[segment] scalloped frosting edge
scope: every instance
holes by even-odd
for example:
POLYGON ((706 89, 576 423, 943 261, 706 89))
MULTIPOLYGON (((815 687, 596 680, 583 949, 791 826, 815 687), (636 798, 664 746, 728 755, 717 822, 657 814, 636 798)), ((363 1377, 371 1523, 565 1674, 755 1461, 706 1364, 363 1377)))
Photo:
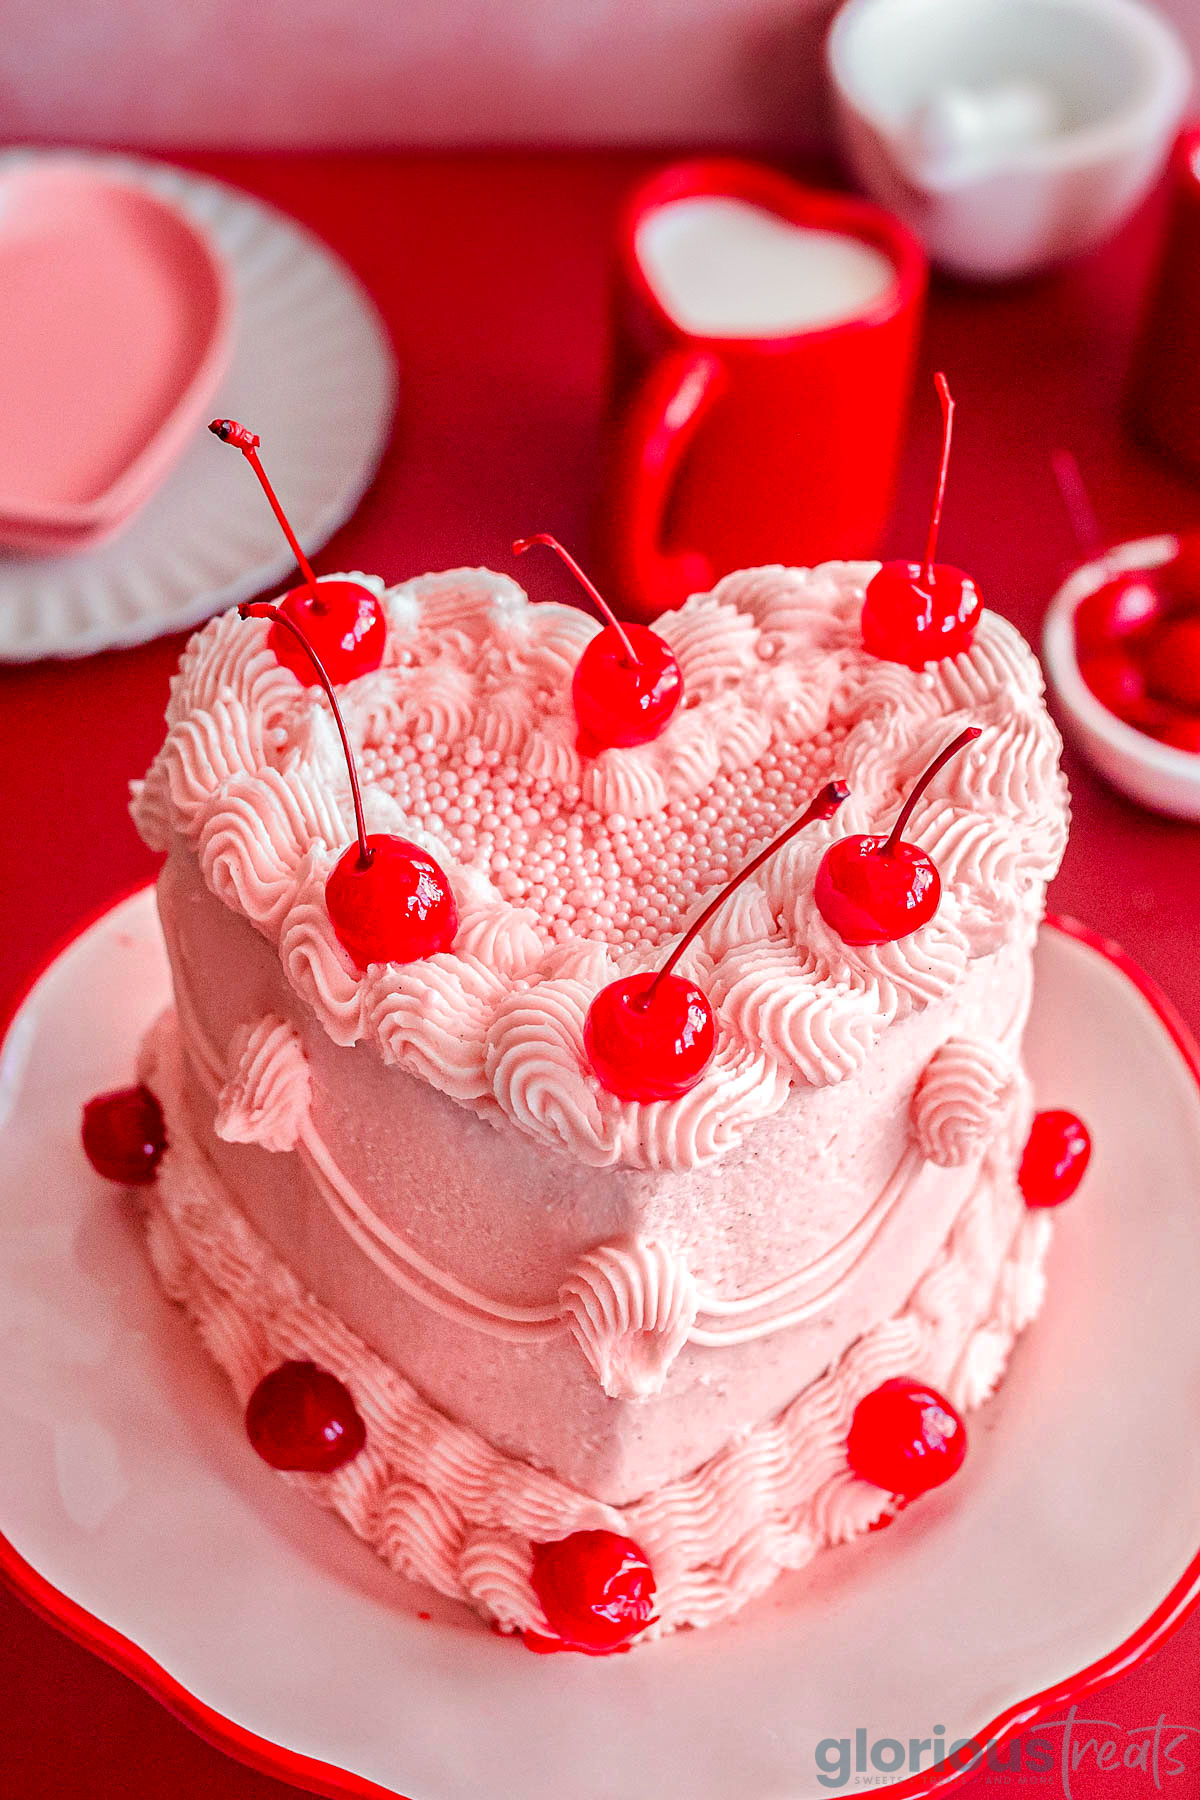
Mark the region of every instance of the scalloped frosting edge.
POLYGON ((618 951, 592 937, 549 943, 533 911, 502 896, 481 868, 462 866, 434 817, 409 818, 382 787, 366 787, 368 824, 421 841, 448 868, 463 924, 452 951, 418 963, 355 969, 334 935, 324 905, 324 880, 351 832, 345 776, 323 698, 300 686, 267 648, 267 626, 224 615, 190 640, 173 681, 166 742, 132 801, 139 831, 157 849, 179 838, 194 852, 208 888, 276 945, 285 976, 336 1044, 364 1043, 486 1119, 595 1166, 690 1169, 712 1164, 785 1103, 795 1086, 839 1082, 863 1067, 889 1024, 954 990, 970 961, 1035 928, 1066 838, 1067 808, 1057 733, 1042 703, 1042 679, 1033 653, 1007 621, 985 613, 971 651, 918 672, 869 658, 857 638, 862 592, 876 564, 831 564, 812 571, 771 568, 739 572, 658 622, 683 667, 690 705, 657 743, 596 758, 591 789, 564 751, 570 668, 597 624, 569 607, 530 603, 512 580, 483 571, 448 571, 378 591, 389 619, 387 662, 340 692, 351 728, 389 708, 406 735, 481 733, 604 813, 626 816, 696 792, 718 766, 734 771, 756 762, 773 736, 812 735, 837 721, 840 769, 853 794, 837 821, 815 827, 772 860, 690 952, 688 971, 705 982, 718 1017, 719 1054, 698 1087, 678 1101, 647 1106, 616 1100, 588 1076, 582 1022, 597 987, 664 952, 618 951), (826 927, 810 897, 817 862, 834 835, 877 826, 924 763, 933 735, 978 722, 984 733, 919 807, 911 830, 940 865, 944 901, 934 922, 898 943, 853 950, 826 927))

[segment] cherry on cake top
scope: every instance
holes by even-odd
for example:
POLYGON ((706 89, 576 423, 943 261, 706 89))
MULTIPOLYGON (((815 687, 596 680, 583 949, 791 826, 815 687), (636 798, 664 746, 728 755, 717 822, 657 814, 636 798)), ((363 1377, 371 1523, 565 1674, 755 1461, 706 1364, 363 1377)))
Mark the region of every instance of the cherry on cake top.
POLYGON ((940 905, 941 879, 934 861, 920 847, 901 836, 918 802, 943 766, 980 735, 978 727, 965 728, 933 760, 911 790, 890 832, 885 836, 860 834, 840 839, 828 849, 818 869, 813 899, 826 922, 848 945, 865 946, 899 941, 931 921, 940 905))
POLYGON ((975 584, 958 568, 935 561, 949 467, 954 407, 945 375, 940 372, 934 377, 943 415, 942 453, 923 562, 890 561, 883 564, 867 586, 862 615, 863 645, 872 655, 919 670, 930 662, 967 651, 972 644, 981 609, 975 584))
MULTIPOLYGON (((254 471, 305 579, 304 585, 290 590, 278 603, 280 614, 302 626, 307 637, 333 682, 343 683, 380 667, 386 644, 386 620, 378 598, 363 585, 343 578, 317 580, 259 459, 259 437, 234 420, 213 420, 208 428, 218 439, 237 448, 254 471)), ((286 632, 276 625, 270 636, 271 647, 279 661, 308 686, 318 681, 311 659, 286 632)))
POLYGON ((717 1039, 715 1016, 708 998, 696 984, 672 972, 699 932, 729 898, 769 857, 811 822, 829 819, 849 794, 843 783, 834 780, 821 790, 804 812, 736 874, 695 918, 657 971, 644 972, 609 983, 593 1000, 584 1023, 584 1044, 591 1070, 602 1087, 622 1099, 647 1103, 678 1098, 695 1087, 713 1058, 717 1039))
POLYGON ((644 625, 622 623, 571 554, 551 534, 539 533, 513 541, 514 554, 523 554, 536 544, 554 550, 578 581, 606 621, 603 629, 587 644, 576 665, 572 683, 572 699, 579 727, 579 749, 590 754, 609 748, 628 748, 651 742, 664 732, 683 700, 683 677, 673 652, 660 636, 644 625))
POLYGON ((291 635, 300 645, 328 699, 337 726, 351 786, 357 838, 342 855, 326 880, 325 901, 334 934, 360 970, 378 962, 410 962, 450 949, 458 928, 457 910, 450 882, 436 860, 417 844, 392 834, 367 834, 356 763, 334 686, 320 656, 295 618, 270 603, 247 603, 238 608, 241 618, 269 618, 275 629, 291 635))

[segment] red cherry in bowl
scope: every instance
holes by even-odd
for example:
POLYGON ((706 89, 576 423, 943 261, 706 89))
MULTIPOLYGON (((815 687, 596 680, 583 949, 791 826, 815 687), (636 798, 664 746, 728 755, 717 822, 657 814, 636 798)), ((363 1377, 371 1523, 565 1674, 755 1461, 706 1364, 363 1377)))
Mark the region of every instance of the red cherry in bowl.
POLYGON ((1118 645, 1145 632, 1166 614, 1167 601, 1154 570, 1123 571, 1083 599, 1073 614, 1077 653, 1081 661, 1109 653, 1118 645))
POLYGON ((1085 1175, 1091 1156, 1091 1139, 1087 1127, 1077 1115, 1063 1108, 1036 1113, 1024 1150, 1018 1176, 1020 1188, 1027 1204, 1032 1207, 1049 1207, 1059 1205, 1073 1196, 1085 1175))
POLYGON ((1146 735, 1158 737, 1173 726, 1179 716, 1167 703, 1147 694, 1144 700, 1129 709, 1124 716, 1124 721, 1146 735))
POLYGON ((450 949, 458 928, 457 910, 449 882, 436 860, 414 843, 388 834, 370 834, 359 844, 349 846, 328 877, 325 890, 326 907, 338 939, 361 970, 376 962, 409 962, 450 949))
POLYGON ((1103 706, 1121 718, 1132 719, 1146 700, 1147 682, 1141 664, 1120 648, 1109 648, 1097 654, 1090 655, 1081 661, 1080 672, 1086 685, 1103 706))
MULTIPOLYGON (((1135 567, 1116 571, 1104 584, 1085 596, 1075 608, 1073 623, 1078 660, 1083 661, 1126 647, 1125 641, 1145 633, 1169 609, 1167 564, 1147 568, 1135 567)), ((1096 512, 1074 453, 1062 448, 1051 454, 1055 475, 1081 553, 1089 563, 1103 558, 1105 546, 1096 512)))
POLYGON ((1200 710, 1200 617, 1188 617, 1166 623, 1155 633, 1146 647, 1145 660, 1146 676, 1151 691, 1159 698, 1186 709, 1200 710))
POLYGON ((716 1051, 716 1024, 710 1001, 695 984, 671 972, 690 944, 728 897, 786 842, 813 820, 830 818, 848 795, 841 782, 831 782, 816 796, 804 813, 761 851, 704 907, 680 938, 659 970, 622 978, 601 990, 590 1006, 584 1025, 584 1048, 592 1071, 601 1086, 621 1099, 646 1103, 677 1098, 697 1085, 716 1051))
POLYGON ((847 1441, 847 1458, 855 1475, 909 1501, 948 1481, 961 1468, 967 1449, 967 1433, 960 1415, 946 1398, 930 1386, 902 1377, 887 1380, 864 1397, 855 1409, 847 1441))
POLYGON ((276 1470, 329 1475, 356 1456, 365 1445, 365 1427, 349 1392, 340 1380, 311 1361, 289 1361, 272 1370, 255 1388, 246 1408, 245 1425, 251 1444, 260 1457, 276 1470))
POLYGON ((817 871, 813 899, 826 923, 848 944, 860 946, 894 942, 919 929, 935 916, 941 898, 941 881, 935 863, 920 847, 903 839, 902 832, 920 798, 942 767, 981 733, 973 726, 960 733, 928 767, 910 793, 889 836, 857 835, 837 840, 826 853, 817 871))
POLYGON ((656 1585, 651 1565, 637 1544, 628 1538, 606 1530, 582 1530, 552 1542, 534 1544, 531 1583, 548 1622, 564 1647, 592 1654, 607 1654, 624 1648, 652 1622, 656 1585))
MULTIPOLYGON (((305 585, 290 590, 279 603, 279 611, 302 628, 331 679, 340 684, 380 667, 386 642, 386 621, 378 598, 361 584, 342 579, 318 580, 298 541, 258 457, 259 437, 234 420, 213 420, 208 428, 215 436, 239 449, 253 470, 280 525, 305 579, 305 585)), ((311 661, 287 632, 274 626, 268 640, 279 661, 308 686, 319 680, 311 661)))
POLYGON ((954 405, 943 373, 934 376, 943 414, 942 454, 924 562, 891 561, 882 566, 867 586, 861 621, 863 643, 869 654, 919 670, 933 660, 957 655, 970 648, 982 608, 974 583, 959 569, 934 562, 949 465, 954 405))
POLYGON ((1176 715, 1154 733, 1160 741, 1172 747, 1194 754, 1200 754, 1200 714, 1180 714, 1176 715))
POLYGON ((357 768, 334 687, 323 662, 301 626, 280 607, 254 601, 238 608, 241 618, 265 618, 300 645, 331 705, 347 766, 356 821, 356 842, 348 847, 326 880, 325 903, 335 934, 360 970, 379 962, 418 960, 450 948, 458 928, 457 910, 449 879, 435 859, 413 842, 390 834, 367 834, 357 768))
POLYGON ((572 698, 580 733, 579 748, 589 754, 614 747, 632 747, 657 739, 667 727, 683 700, 683 681, 679 663, 663 638, 643 625, 622 623, 570 553, 552 535, 541 533, 514 541, 514 552, 521 555, 536 544, 551 548, 570 569, 608 623, 585 647, 573 675, 572 698))
POLYGON ((1161 584, 1167 597, 1173 615, 1186 615, 1200 612, 1200 531, 1179 534, 1174 555, 1153 572, 1161 584))
POLYGON ((84 1150, 93 1167, 107 1179, 127 1185, 145 1185, 153 1180, 167 1143, 163 1113, 155 1096, 142 1084, 94 1096, 83 1107, 82 1136, 84 1150))

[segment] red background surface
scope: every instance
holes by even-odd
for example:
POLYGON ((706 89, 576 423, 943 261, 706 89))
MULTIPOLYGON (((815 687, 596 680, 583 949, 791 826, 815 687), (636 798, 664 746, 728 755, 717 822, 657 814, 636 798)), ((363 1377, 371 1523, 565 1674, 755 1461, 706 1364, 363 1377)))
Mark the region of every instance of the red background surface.
MULTIPOLYGON (((402 362, 402 404, 393 442, 371 494, 321 558, 320 568, 365 567, 395 579, 429 568, 478 563, 509 570, 514 534, 546 528, 576 547, 587 539, 604 386, 607 265, 612 226, 623 191, 661 158, 593 153, 541 155, 204 156, 192 165, 243 185, 303 219, 351 263, 382 309, 402 362)), ((1200 523, 1200 492, 1122 433, 1119 403, 1147 269, 1162 221, 1157 197, 1116 241, 1066 274, 998 290, 935 285, 922 369, 947 368, 959 406, 943 553, 974 573, 987 600, 1035 637, 1043 608, 1074 552, 1047 461, 1058 444, 1075 449, 1111 538, 1200 523)), ((0 1009, 35 962, 80 920, 155 869, 127 819, 124 792, 158 747, 168 677, 182 643, 178 638, 84 662, 0 671, 0 736, 5 764, 0 803, 0 1009)), ((214 1795, 260 1800, 291 1791, 214 1753, 128 1682, 30 1617, 18 1601, 0 1592, 0 1796, 3 1800, 214 1795)), ((1200 1031, 1200 830, 1151 817, 1107 792, 1069 752, 1075 831, 1051 903, 1123 942, 1200 1031)), ((1200 1616, 1149 1662, 1082 1708, 1120 1733, 1166 1716, 1200 1733, 1200 1616)), ((890 548, 910 555, 920 545, 936 454, 937 406, 923 377, 890 548)), ((1071 1783, 1077 1800, 1154 1791, 1149 1775, 1097 1771, 1089 1753, 1071 1783)), ((1168 1783, 1174 1795, 1200 1795, 1200 1734, 1185 1755, 1193 1772, 1168 1783)), ((974 1799, 1015 1785, 1003 1776, 976 1777, 960 1791, 974 1799)))

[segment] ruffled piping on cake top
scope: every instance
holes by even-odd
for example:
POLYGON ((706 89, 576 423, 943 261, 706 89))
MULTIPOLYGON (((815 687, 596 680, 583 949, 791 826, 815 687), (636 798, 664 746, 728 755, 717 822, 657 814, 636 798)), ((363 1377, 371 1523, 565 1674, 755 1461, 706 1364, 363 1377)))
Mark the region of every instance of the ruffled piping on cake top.
POLYGON ((272 1013, 238 1027, 223 1053, 204 1027, 168 922, 179 1032, 190 1070, 215 1106, 214 1129, 226 1142, 255 1143, 272 1152, 296 1152, 313 1195, 390 1284, 445 1318, 500 1340, 538 1343, 569 1330, 605 1391, 613 1397, 640 1398, 660 1391, 683 1345, 723 1348, 772 1336, 825 1312, 844 1294, 896 1210, 913 1205, 926 1163, 947 1167, 976 1164, 1002 1139, 1015 1163, 1028 1128, 1028 1092, 1017 1061, 1018 1038, 1027 1012, 1028 983, 1021 983, 1003 1039, 989 1045, 956 1037, 936 1051, 917 1085, 911 1105, 911 1135, 889 1180, 859 1218, 817 1257, 758 1290, 729 1296, 700 1287, 679 1251, 665 1242, 633 1236, 589 1247, 561 1271, 543 1304, 508 1302, 466 1283, 435 1263, 378 1215, 342 1170, 311 1115, 312 1083, 306 1052, 293 1025, 272 1013))
POLYGON ((690 1169, 714 1162, 784 1103, 795 1084, 828 1085, 855 1073, 892 1021, 951 993, 973 959, 1034 928, 1065 841, 1067 813, 1057 734, 1041 702, 1041 675, 1029 648, 1007 622, 985 613, 971 651, 918 673, 868 657, 857 637, 863 590, 875 564, 743 571, 658 622, 682 664, 688 706, 655 743, 580 762, 570 721, 569 672, 596 624, 570 607, 530 603, 511 579, 475 570, 428 576, 381 593, 389 622, 385 665, 341 690, 351 732, 384 716, 401 733, 472 737, 534 765, 593 812, 629 818, 693 796, 714 765, 735 773, 768 754, 770 744, 839 733, 838 770, 853 792, 838 818, 792 841, 715 921, 696 950, 718 1017, 720 1053, 700 1085, 680 1100, 648 1106, 618 1101, 595 1084, 583 1058, 582 1021, 599 985, 657 960, 666 949, 615 952, 594 938, 554 942, 531 909, 500 894, 484 869, 461 865, 452 833, 433 816, 410 818, 379 785, 366 784, 367 825, 424 843, 449 872, 463 921, 453 950, 421 964, 354 968, 333 933, 323 901, 325 878, 352 834, 346 777, 325 700, 275 661, 264 624, 225 614, 191 640, 172 686, 167 739, 133 804, 145 840, 163 849, 176 834, 194 850, 209 888, 277 946, 285 975, 338 1045, 363 1042, 481 1114, 595 1166, 690 1169), (842 832, 875 828, 895 810, 935 739, 970 721, 984 731, 917 811, 910 830, 938 860, 945 892, 937 918, 912 937, 874 948, 849 948, 822 920, 812 901, 813 874, 826 845, 842 832))

